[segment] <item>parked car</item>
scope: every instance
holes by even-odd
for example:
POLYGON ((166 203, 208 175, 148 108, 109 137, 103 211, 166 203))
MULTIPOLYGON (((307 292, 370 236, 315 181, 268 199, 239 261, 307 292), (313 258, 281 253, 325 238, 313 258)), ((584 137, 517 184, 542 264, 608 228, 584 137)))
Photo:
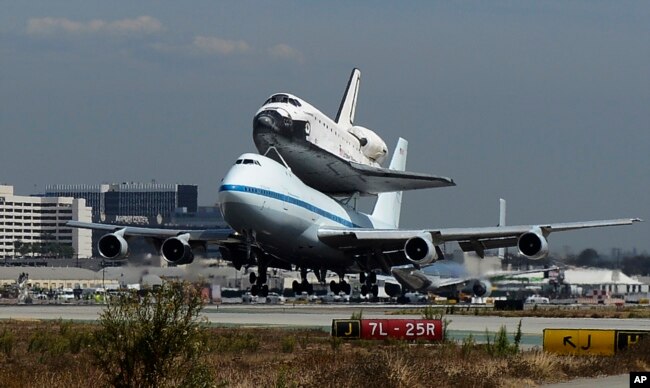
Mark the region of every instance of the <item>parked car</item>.
POLYGON ((550 302, 549 298, 540 296, 538 295, 533 295, 531 296, 530 296, 525 300, 525 304, 549 304, 550 302))

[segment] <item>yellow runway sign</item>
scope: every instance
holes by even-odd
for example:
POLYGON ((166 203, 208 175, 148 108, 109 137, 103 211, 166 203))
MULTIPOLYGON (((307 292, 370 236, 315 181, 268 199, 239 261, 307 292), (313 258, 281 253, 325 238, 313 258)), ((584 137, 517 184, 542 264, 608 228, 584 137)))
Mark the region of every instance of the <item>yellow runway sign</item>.
POLYGON ((595 330, 573 329, 545 329, 543 337, 543 346, 546 351, 562 354, 585 355, 614 355, 616 347, 616 330, 595 330))

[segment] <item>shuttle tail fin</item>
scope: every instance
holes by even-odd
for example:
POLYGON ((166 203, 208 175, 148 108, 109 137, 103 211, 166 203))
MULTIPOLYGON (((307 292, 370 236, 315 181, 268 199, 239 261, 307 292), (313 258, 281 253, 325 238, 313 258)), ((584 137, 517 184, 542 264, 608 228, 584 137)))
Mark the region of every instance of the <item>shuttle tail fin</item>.
POLYGON ((346 128, 346 129, 352 126, 354 121, 358 92, 360 84, 360 69, 354 68, 350 76, 347 87, 339 108, 335 121, 346 128))
MULTIPOLYGON (((399 226, 399 222, 401 210, 402 196, 402 191, 397 192, 392 192, 380 193, 379 195, 372 214, 372 218, 390 225, 396 228, 399 226)), ((406 166, 408 143, 405 139, 399 138, 398 142, 396 147, 390 164, 389 169, 400 171, 404 171, 406 166)))

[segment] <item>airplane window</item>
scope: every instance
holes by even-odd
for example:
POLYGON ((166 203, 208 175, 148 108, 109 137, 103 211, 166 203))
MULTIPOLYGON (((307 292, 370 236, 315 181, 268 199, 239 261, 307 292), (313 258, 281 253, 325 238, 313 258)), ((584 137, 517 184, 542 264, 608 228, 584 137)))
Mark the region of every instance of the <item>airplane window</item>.
POLYGON ((266 100, 263 105, 266 105, 272 102, 272 99, 270 98, 266 100))
POLYGON ((254 161, 256 165, 261 166, 261 164, 259 163, 260 162, 256 160, 254 161))
POLYGON ((243 162, 243 164, 254 164, 254 160, 248 159, 244 159, 243 162))
POLYGON ((288 97, 289 96, 280 94, 278 95, 271 96, 270 101, 270 102, 279 103, 288 103, 288 97))
POLYGON ((240 159, 238 159, 235 164, 241 164, 242 162, 242 160, 240 159))

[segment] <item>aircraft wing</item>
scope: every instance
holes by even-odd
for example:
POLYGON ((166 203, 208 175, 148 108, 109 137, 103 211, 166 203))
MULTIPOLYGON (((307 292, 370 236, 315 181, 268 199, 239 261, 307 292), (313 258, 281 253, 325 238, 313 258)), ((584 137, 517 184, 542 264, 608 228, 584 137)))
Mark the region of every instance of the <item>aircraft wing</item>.
MULTIPOLYGON (((423 173, 393 170, 386 168, 374 167, 349 161, 313 145, 303 141, 282 146, 276 145, 283 157, 288 161, 292 171, 307 185, 321 192, 334 196, 348 196, 353 194, 370 195, 375 195, 379 193, 454 186, 454 181, 450 178, 423 173)), ((279 158, 276 153, 268 153, 267 156, 283 164, 283 160, 279 158)))
MULTIPOLYGON (((493 227, 461 228, 448 228, 424 230, 416 230, 368 229, 364 228, 350 229, 331 227, 320 228, 318 232, 319 239, 330 246, 349 251, 360 255, 379 251, 383 252, 402 251, 407 240, 419 236, 430 236, 432 243, 438 245, 451 241, 457 241, 463 251, 474 251, 481 257, 486 249, 516 246, 520 236, 531 231, 540 234, 545 238, 551 233, 579 229, 612 226, 628 225, 642 220, 635 218, 621 219, 564 223, 493 227)), ((392 257, 402 264, 391 262, 393 266, 409 263, 405 259, 400 261, 393 253, 392 257)))
POLYGON ((200 230, 182 229, 169 229, 141 227, 84 222, 76 221, 68 221, 67 225, 72 227, 95 230, 101 230, 109 233, 124 230, 124 236, 145 237, 164 239, 185 234, 190 234, 189 241, 193 241, 219 244, 238 243, 243 241, 236 236, 231 228, 217 229, 204 229, 200 230))
POLYGON ((422 173, 405 171, 398 171, 385 168, 376 167, 350 162, 343 162, 338 167, 342 170, 344 177, 342 181, 334 181, 337 186, 331 187, 332 194, 337 194, 338 189, 344 194, 356 191, 363 193, 375 194, 385 192, 404 191, 431 188, 447 187, 456 185, 451 178, 422 173))

